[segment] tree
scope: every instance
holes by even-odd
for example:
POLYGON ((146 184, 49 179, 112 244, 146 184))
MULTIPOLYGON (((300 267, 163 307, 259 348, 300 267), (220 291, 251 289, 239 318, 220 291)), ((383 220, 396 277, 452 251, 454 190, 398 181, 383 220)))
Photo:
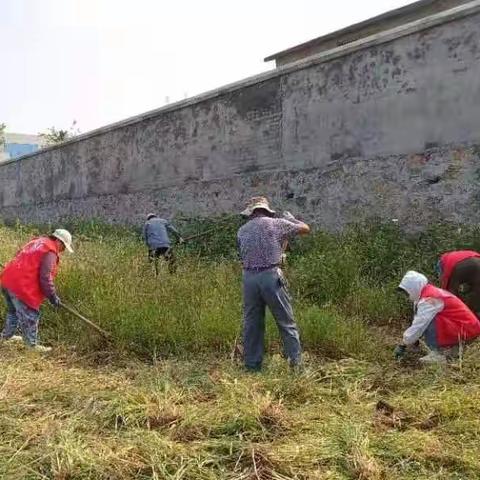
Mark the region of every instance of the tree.
POLYGON ((46 146, 51 146, 60 144, 80 134, 80 130, 76 126, 77 122, 74 120, 71 126, 68 130, 58 129, 54 127, 49 128, 46 132, 38 134, 43 140, 46 146))
POLYGON ((5 143, 5 135, 6 124, 4 123, 0 123, 0 147, 3 147, 5 143))

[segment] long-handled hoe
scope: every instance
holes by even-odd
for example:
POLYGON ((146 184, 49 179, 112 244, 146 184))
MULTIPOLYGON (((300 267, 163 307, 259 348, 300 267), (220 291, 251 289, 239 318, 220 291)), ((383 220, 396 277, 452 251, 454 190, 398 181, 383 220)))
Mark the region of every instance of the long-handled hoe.
POLYGON ((82 315, 75 310, 71 307, 67 305, 62 302, 60 305, 63 308, 71 314, 92 328, 100 334, 107 340, 111 341, 112 338, 110 334, 101 328, 93 322, 82 315))
POLYGON ((217 231, 218 229, 218 227, 216 228, 209 229, 201 233, 197 234, 187 237, 183 238, 184 242, 187 242, 201 237, 206 236, 217 231))

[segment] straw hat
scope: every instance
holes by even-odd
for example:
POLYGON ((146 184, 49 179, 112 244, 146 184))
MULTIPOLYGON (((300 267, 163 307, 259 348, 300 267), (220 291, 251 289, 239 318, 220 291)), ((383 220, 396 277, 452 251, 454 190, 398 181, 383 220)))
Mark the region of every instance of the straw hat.
POLYGON ((249 200, 248 204, 246 209, 241 212, 242 215, 248 217, 253 214, 255 210, 260 209, 265 210, 271 214, 275 214, 275 211, 270 208, 267 198, 262 196, 257 196, 259 197, 254 197, 249 200))

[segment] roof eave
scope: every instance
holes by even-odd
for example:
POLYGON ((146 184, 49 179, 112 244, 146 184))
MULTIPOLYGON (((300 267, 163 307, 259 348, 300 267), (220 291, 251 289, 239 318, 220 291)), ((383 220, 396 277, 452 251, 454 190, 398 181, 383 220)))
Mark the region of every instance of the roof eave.
POLYGON ((300 44, 290 48, 281 51, 264 58, 264 62, 273 61, 309 47, 317 44, 318 43, 327 41, 337 36, 352 33, 358 30, 380 21, 389 19, 402 14, 403 13, 408 13, 421 7, 435 2, 435 0, 419 0, 415 2, 367 19, 357 23, 335 31, 300 44))

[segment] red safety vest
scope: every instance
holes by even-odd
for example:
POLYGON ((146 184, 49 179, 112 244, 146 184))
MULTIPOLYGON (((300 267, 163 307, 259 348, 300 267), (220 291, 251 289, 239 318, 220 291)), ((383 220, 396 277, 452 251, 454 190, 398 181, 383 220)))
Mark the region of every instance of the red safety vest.
POLYGON ((40 286, 40 269, 41 261, 44 255, 49 252, 54 252, 57 256, 57 262, 51 274, 54 279, 58 271, 59 253, 57 243, 53 240, 47 237, 41 237, 32 240, 7 264, 1 274, 0 279, 2 287, 10 291, 20 300, 33 309, 38 310, 45 298, 40 286))
POLYGON ((441 288, 446 290, 452 274, 455 267, 458 263, 469 258, 480 257, 480 253, 473 251, 465 250, 467 251, 456 251, 445 253, 440 258, 441 271, 442 269, 440 281, 441 283, 441 288))
POLYGON ((480 336, 480 322, 472 311, 457 297, 446 291, 429 284, 422 291, 420 298, 436 298, 444 301, 444 309, 435 316, 436 325, 437 343, 439 347, 450 347, 458 344, 462 341, 468 341, 480 336))

